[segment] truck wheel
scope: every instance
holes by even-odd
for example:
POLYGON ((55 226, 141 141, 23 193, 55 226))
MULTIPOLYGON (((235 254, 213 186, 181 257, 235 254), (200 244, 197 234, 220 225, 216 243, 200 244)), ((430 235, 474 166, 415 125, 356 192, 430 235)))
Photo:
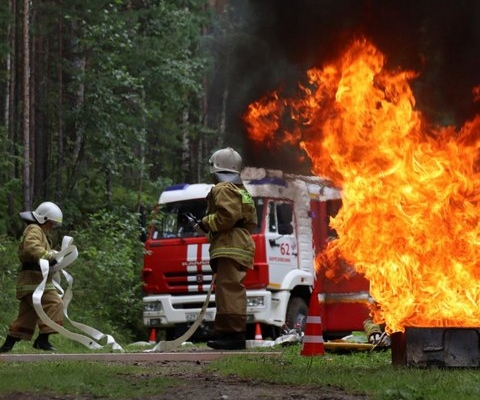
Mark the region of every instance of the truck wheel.
POLYGON ((289 329, 295 329, 300 328, 303 332, 305 331, 306 321, 308 314, 308 307, 306 303, 302 298, 298 297, 292 297, 289 302, 287 310, 286 320, 286 324, 289 329))

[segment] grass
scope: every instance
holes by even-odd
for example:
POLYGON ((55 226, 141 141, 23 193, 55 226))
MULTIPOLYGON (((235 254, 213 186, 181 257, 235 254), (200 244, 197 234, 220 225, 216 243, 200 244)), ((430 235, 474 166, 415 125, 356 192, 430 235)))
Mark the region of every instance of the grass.
POLYGON ((328 353, 324 356, 308 357, 301 356, 299 346, 293 346, 283 350, 282 356, 277 358, 266 357, 262 360, 257 357, 236 357, 220 360, 211 364, 208 368, 218 373, 233 374, 243 377, 257 377, 265 381, 292 385, 311 386, 315 388, 327 387, 335 387, 343 389, 349 393, 366 394, 369 399, 396 400, 450 400, 455 398, 465 400, 478 400, 480 396, 480 375, 477 369, 449 369, 431 368, 423 369, 393 366, 391 362, 391 351, 375 352, 363 352, 343 354, 333 353, 328 353))
POLYGON ((115 364, 106 364, 101 362, 57 361, 55 362, 26 362, 0 363, 0 391, 1 395, 16 393, 29 393, 34 398, 36 394, 67 395, 71 396, 76 395, 91 398, 106 398, 117 399, 140 398, 156 394, 165 387, 173 385, 175 380, 165 377, 158 377, 147 368, 133 365, 115 364))
MULTIPOLYGON (((162 375, 165 371, 158 371, 154 368, 136 363, 115 363, 88 361, 52 361, 30 362, 2 362, 0 357, 0 397, 17 393, 30 394, 33 399, 38 394, 56 396, 80 396, 84 398, 124 399, 133 398, 142 398, 153 396, 166 387, 175 385, 176 380, 162 375)), ((112 351, 106 346, 102 349, 92 351, 82 345, 67 339, 59 335, 52 335, 50 342, 62 352, 67 354, 88 353, 103 353, 112 351)), ((15 345, 14 349, 9 354, 46 354, 42 351, 33 349, 31 342, 21 341, 15 345)), ((123 346, 126 352, 141 352, 146 348, 141 345, 131 345, 123 346)))
MULTIPOLYGON (((465 400, 480 399, 480 375, 478 369, 444 369, 434 368, 422 369, 392 366, 390 351, 374 352, 361 352, 344 354, 327 352, 324 356, 308 357, 301 356, 299 344, 273 349, 282 353, 278 356, 264 355, 246 355, 223 358, 205 365, 195 366, 216 374, 231 375, 268 382, 307 387, 321 391, 322 387, 337 388, 351 394, 362 394, 373 400, 449 400, 453 398, 465 400)), ((167 376, 168 364, 114 363, 82 361, 29 362, 0 362, 0 396, 19 392, 34 395, 38 393, 112 399, 145 398, 159 393, 163 388, 177 384, 176 380, 167 376)), ((91 353, 87 348, 57 336, 51 341, 64 353, 91 353)), ((14 348, 15 353, 34 353, 30 343, 21 343, 14 348)), ((134 346, 123 346, 127 352, 143 351, 143 347, 134 346)), ((197 351, 206 348, 203 344, 195 347, 197 351)), ((259 352, 271 351, 272 348, 260 348, 259 352)))

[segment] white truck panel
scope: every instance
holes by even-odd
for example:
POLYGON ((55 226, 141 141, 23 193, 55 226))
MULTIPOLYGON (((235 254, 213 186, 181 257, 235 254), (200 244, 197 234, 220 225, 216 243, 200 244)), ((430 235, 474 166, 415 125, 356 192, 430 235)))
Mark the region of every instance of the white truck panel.
POLYGON ((213 184, 186 184, 178 190, 168 190, 161 193, 159 200, 159 204, 165 204, 173 202, 182 201, 192 199, 198 199, 205 198, 208 194, 210 190, 213 186, 213 184))
MULTIPOLYGON (((147 296, 143 298, 144 303, 157 302, 162 303, 161 311, 143 311, 144 324, 148 326, 155 326, 150 322, 157 319, 159 321, 158 326, 167 327, 172 327, 176 324, 188 322, 193 322, 200 313, 201 308, 183 308, 186 306, 194 304, 203 304, 206 298, 206 294, 192 294, 185 296, 157 295, 147 296)), ((266 290, 249 290, 247 293, 247 305, 249 298, 263 298, 263 304, 254 306, 247 306, 247 313, 254 321, 281 326, 283 322, 282 314, 278 314, 281 310, 276 311, 278 307, 278 301, 272 304, 272 293, 266 290)), ((205 321, 213 321, 215 317, 216 308, 207 308, 205 321)), ((213 293, 210 298, 211 303, 215 301, 215 296, 213 293)))
POLYGON ((313 274, 314 264, 313 231, 316 227, 312 225, 312 219, 310 215, 310 201, 314 199, 318 201, 334 200, 341 199, 341 191, 332 186, 328 180, 317 177, 308 177, 290 174, 286 174, 279 170, 268 170, 261 168, 246 167, 242 172, 242 177, 246 187, 254 197, 267 197, 279 199, 287 199, 293 201, 296 221, 298 256, 298 264, 299 268, 307 273, 313 274), (269 178, 273 183, 256 184, 251 182, 261 180, 264 182, 269 182, 269 178), (281 180, 285 181, 285 185, 279 184, 281 180))

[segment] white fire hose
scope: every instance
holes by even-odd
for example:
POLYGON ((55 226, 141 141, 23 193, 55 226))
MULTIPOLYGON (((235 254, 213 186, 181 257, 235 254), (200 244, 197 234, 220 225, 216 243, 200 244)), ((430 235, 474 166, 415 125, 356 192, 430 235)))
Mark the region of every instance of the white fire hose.
POLYGON ((78 342, 91 349, 100 349, 104 347, 97 342, 106 338, 106 345, 111 345, 112 350, 116 350, 123 351, 122 347, 117 343, 111 335, 107 335, 89 326, 71 320, 68 315, 68 306, 73 296, 72 283, 73 285, 73 277, 64 269, 78 258, 78 251, 75 245, 73 245, 73 238, 64 235, 61 251, 55 254, 56 265, 50 268, 48 260, 42 258, 39 262, 43 278, 41 283, 38 285, 33 294, 33 304, 38 316, 45 324, 65 337, 78 342), (60 293, 64 304, 63 309, 64 315, 69 322, 76 328, 89 336, 87 336, 73 332, 54 322, 45 313, 41 304, 41 300, 45 289, 47 279, 50 274, 53 274, 52 282, 60 293), (61 278, 60 273, 62 273, 68 284, 66 291, 63 290, 60 284, 61 278))
POLYGON ((203 304, 200 312, 197 318, 190 328, 181 336, 174 340, 170 341, 161 341, 152 349, 144 351, 146 352, 153 352, 172 351, 183 343, 187 341, 194 333, 197 329, 201 323, 205 315, 209 302, 210 298, 215 282, 216 274, 213 274, 212 280, 208 291, 207 296, 203 304))

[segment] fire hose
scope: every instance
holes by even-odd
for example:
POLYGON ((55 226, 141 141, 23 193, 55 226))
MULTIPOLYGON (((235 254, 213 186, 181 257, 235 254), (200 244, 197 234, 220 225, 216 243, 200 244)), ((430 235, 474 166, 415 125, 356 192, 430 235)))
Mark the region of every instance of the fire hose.
MULTIPOLYGON (((212 279, 207 295, 200 312, 197 318, 187 331, 182 336, 170 341, 161 341, 152 349, 145 351, 148 352, 153 352, 170 351, 176 348, 189 339, 194 333, 200 325, 204 318, 215 282, 216 275, 214 272, 212 279)), ((182 215, 193 230, 199 234, 206 234, 207 232, 202 225, 200 220, 190 213, 186 213, 182 215)))
POLYGON ((202 306, 200 313, 195 321, 185 333, 181 336, 173 340, 169 341, 161 341, 152 349, 145 351, 148 352, 156 352, 169 351, 173 350, 189 339, 194 333, 200 325, 205 315, 209 302, 214 285, 216 276, 216 274, 213 274, 211 283, 205 300, 202 306))
POLYGON ((47 259, 41 259, 39 263, 42 274, 42 280, 35 290, 32 297, 34 307, 40 319, 48 326, 65 337, 80 343, 91 349, 100 349, 104 347, 97 342, 106 338, 106 345, 110 345, 113 350, 118 350, 123 351, 122 347, 117 343, 111 335, 107 335, 90 326, 71 320, 68 315, 68 306, 73 296, 73 289, 72 291, 73 280, 72 276, 65 270, 78 256, 78 251, 75 245, 73 245, 73 238, 68 236, 64 236, 61 249, 55 256, 57 264, 51 268, 47 259), (52 275, 52 282, 60 294, 63 300, 63 312, 66 319, 76 328, 86 334, 85 335, 73 332, 56 323, 49 318, 44 311, 41 302, 48 276, 52 275), (60 284, 61 280, 60 272, 64 277, 68 284, 68 288, 64 291, 60 284))

